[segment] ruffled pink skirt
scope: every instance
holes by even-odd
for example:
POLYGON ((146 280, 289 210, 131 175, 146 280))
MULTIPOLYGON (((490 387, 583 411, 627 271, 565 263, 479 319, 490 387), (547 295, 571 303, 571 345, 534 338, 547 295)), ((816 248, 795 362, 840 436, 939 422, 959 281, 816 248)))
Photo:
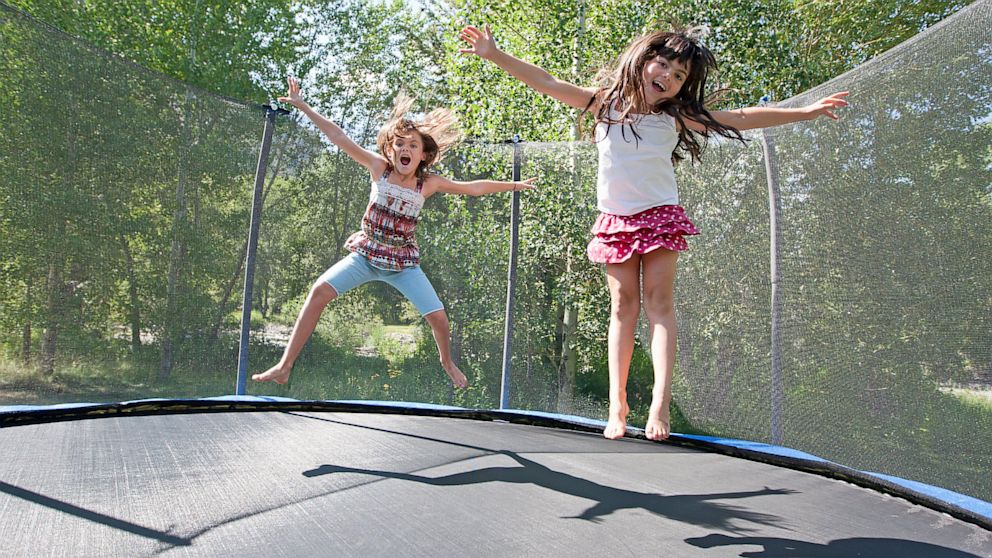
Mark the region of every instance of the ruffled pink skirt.
POLYGON ((678 205, 665 205, 652 208, 634 215, 617 215, 602 213, 598 216, 592 228, 593 237, 587 248, 587 255, 593 263, 621 263, 629 259, 633 253, 644 254, 658 248, 662 248, 673 251, 683 251, 689 249, 684 236, 698 234, 698 229, 687 217, 683 208, 678 205))

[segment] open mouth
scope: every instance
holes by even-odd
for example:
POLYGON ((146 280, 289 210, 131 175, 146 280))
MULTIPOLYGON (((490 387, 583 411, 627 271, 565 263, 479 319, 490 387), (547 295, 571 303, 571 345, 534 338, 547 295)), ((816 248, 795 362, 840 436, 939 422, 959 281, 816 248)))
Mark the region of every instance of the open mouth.
POLYGON ((407 156, 401 156, 399 159, 401 165, 406 166, 410 164, 412 160, 411 157, 407 156))
POLYGON ((665 87, 662 83, 657 80, 653 80, 651 83, 653 90, 660 93, 666 91, 665 87))

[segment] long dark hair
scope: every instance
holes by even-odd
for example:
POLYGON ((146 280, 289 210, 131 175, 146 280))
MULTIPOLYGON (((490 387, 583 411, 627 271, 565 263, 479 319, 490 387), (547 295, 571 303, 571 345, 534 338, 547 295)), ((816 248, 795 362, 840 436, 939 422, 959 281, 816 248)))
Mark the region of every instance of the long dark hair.
POLYGON ((616 124, 630 127, 636 141, 640 139, 635 127, 637 114, 647 111, 656 114, 666 113, 676 119, 679 125, 679 140, 672 159, 677 162, 685 158, 682 152, 687 152, 693 161, 699 161, 703 147, 698 136, 709 138, 713 133, 732 139, 744 141, 742 134, 735 128, 718 123, 706 108, 706 104, 716 99, 720 91, 706 97, 706 81, 711 71, 717 71, 717 62, 711 51, 701 45, 696 37, 697 29, 690 28, 671 31, 657 31, 635 38, 617 60, 614 66, 599 73, 601 85, 583 112, 588 112, 595 101, 600 100, 594 117, 597 122, 604 122, 609 126, 616 124), (645 99, 642 72, 647 62, 658 56, 678 61, 688 69, 688 74, 680 90, 674 98, 663 100, 649 107, 645 99), (695 132, 685 125, 687 118, 704 126, 704 132, 695 132), (611 110, 617 113, 614 117, 611 110))

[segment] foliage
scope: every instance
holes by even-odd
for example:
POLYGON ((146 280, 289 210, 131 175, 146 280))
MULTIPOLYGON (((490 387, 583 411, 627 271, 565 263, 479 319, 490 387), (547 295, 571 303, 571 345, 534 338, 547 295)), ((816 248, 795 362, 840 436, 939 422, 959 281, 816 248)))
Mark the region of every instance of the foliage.
POLYGON ((93 45, 143 66, 191 85, 236 99, 265 103, 270 99, 269 94, 283 84, 285 68, 291 64, 303 69, 312 67, 316 60, 307 49, 320 30, 306 25, 300 14, 307 4, 280 0, 252 0, 237 2, 221 0, 126 0, 110 2, 61 0, 9 0, 9 4, 93 45))

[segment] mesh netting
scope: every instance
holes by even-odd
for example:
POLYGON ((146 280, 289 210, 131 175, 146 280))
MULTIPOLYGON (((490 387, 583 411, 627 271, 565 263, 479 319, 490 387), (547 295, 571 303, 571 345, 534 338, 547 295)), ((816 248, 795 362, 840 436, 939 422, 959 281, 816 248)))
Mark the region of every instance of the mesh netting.
POLYGON ((788 102, 792 106, 807 104, 831 90, 850 90, 855 105, 837 125, 800 125, 769 130, 781 202, 780 270, 782 295, 781 340, 783 404, 782 441, 862 469, 888 472, 992 499, 992 407, 992 164, 992 47, 988 41, 992 18, 992 2, 978 2, 959 15, 875 61, 788 102))
MULTIPOLYGON (((778 194, 777 226, 772 231, 768 177, 760 134, 747 144, 711 144, 701 165, 680 165, 681 201, 702 231, 680 259, 677 299, 680 332, 674 393, 675 429, 779 443, 854 467, 899 475, 992 501, 992 402, 985 398, 992 373, 992 74, 988 41, 992 4, 986 0, 868 65, 787 103, 798 106, 834 90, 850 89, 852 104, 839 122, 820 121, 768 130, 772 190, 778 194), (773 297, 769 238, 776 239, 777 280, 773 297)), ((220 395, 234 390, 247 230, 265 111, 191 88, 94 49, 1 5, 0 111, 0 405, 220 395)), ((309 399, 407 400, 490 408, 500 405, 511 195, 478 197, 436 196, 428 200, 419 233, 424 265, 451 317, 453 353, 473 385, 455 393, 440 368, 429 330, 399 294, 383 284, 370 284, 331 303, 286 386, 249 384, 249 392, 309 399)), ((512 346, 510 406, 605 418, 608 302, 603 272, 583 255, 594 216, 595 150, 589 144, 466 145, 446 156, 439 172, 458 179, 510 179, 516 148, 523 177, 539 177, 539 190, 523 193, 512 346)), ((340 257, 368 202, 369 174, 344 155, 326 146, 315 131, 281 115, 268 162, 254 292, 249 374, 277 362, 296 314, 315 278, 340 257)), ((643 408, 650 396, 651 366, 639 348, 631 374, 632 407, 643 408)))
MULTIPOLYGON (((49 387, 56 392, 86 392, 86 378, 117 372, 136 382, 168 378, 211 350, 190 351, 192 345, 212 346, 238 300, 233 292, 243 257, 246 217, 250 204, 250 179, 256 163, 264 113, 258 109, 209 94, 112 57, 0 5, 0 34, 3 44, 0 126, 0 188, 0 251, 3 255, 0 282, 0 320, 7 355, 16 355, 3 371, 21 378, 13 385, 31 385, 23 365, 34 365, 56 381, 49 387), (62 370, 78 371, 72 386, 62 370)), ((216 351, 217 365, 230 363, 227 351, 216 351)), ((100 389, 83 397, 103 399, 100 389)))
POLYGON ((992 497, 992 274, 992 48, 988 43, 992 4, 983 1, 885 56, 790 101, 787 106, 803 106, 835 91, 850 90, 852 103, 838 123, 822 120, 766 130, 773 189, 777 194, 777 305, 772 305, 768 187, 760 135, 744 150, 726 145, 708 155, 704 166, 682 175, 681 192, 703 231, 685 259, 677 289, 680 320, 676 405, 692 427, 711 433, 777 443, 801 449, 856 468, 912 478, 983 498, 992 497), (772 321, 776 321, 779 339, 772 339, 772 321))

